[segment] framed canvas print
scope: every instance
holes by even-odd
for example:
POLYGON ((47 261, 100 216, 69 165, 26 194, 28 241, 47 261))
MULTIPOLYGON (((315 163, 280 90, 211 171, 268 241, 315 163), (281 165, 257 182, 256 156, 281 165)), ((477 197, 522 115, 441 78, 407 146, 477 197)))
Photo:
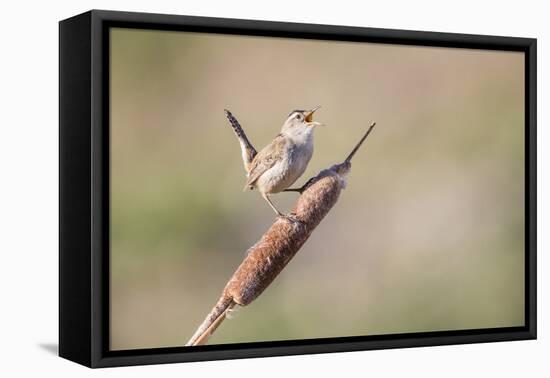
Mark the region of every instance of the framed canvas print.
POLYGON ((536 338, 536 39, 102 11, 94 10, 60 22, 60 313, 59 355, 90 367, 98 367, 530 339, 536 338))

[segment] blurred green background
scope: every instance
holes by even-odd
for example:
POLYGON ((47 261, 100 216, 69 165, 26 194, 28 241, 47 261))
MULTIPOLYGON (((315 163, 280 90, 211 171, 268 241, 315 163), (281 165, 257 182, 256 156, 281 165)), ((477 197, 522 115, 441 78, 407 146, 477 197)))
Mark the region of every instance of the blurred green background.
MULTIPOLYGON (((217 330, 210 344, 513 326, 524 324, 524 78, 523 53, 459 49, 317 41, 122 29, 111 29, 111 349, 183 346, 218 298, 224 286, 251 246, 271 224, 275 215, 257 192, 242 192, 245 179, 238 143, 222 111, 227 107, 238 118, 258 150, 276 135, 290 110, 322 105, 315 118, 328 126, 316 130, 315 153, 298 186, 320 170, 342 160, 373 120, 379 124, 355 158, 347 187, 336 206, 278 278, 254 303, 240 310, 217 330)), ((297 194, 283 193, 271 197, 282 210, 290 208, 297 194)))

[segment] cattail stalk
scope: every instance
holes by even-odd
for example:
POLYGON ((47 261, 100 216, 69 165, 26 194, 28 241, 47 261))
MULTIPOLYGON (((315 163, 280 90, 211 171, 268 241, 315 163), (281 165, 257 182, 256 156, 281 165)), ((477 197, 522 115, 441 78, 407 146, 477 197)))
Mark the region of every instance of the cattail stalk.
POLYGON ((346 184, 345 178, 351 167, 351 159, 375 125, 374 122, 343 163, 337 164, 322 171, 316 176, 311 179, 300 189, 301 195, 296 201, 292 211, 294 221, 284 218, 278 218, 256 244, 249 249, 246 257, 237 269, 226 285, 217 303, 188 342, 186 346, 203 345, 235 306, 247 306, 265 290, 305 243, 315 228, 334 206, 346 184))

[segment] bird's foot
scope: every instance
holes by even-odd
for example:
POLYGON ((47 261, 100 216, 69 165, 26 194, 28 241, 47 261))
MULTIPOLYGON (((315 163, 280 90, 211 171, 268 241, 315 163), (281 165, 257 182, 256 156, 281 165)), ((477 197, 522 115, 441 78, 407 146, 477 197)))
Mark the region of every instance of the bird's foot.
POLYGON ((289 213, 287 214, 279 213, 277 217, 277 218, 284 219, 292 223, 303 223, 302 221, 297 218, 295 213, 289 213))

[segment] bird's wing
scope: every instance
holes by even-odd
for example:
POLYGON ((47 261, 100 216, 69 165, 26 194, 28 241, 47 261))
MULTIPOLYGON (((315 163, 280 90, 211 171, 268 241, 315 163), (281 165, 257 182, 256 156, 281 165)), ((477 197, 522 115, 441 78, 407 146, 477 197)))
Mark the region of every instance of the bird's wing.
POLYGON ((286 140, 280 133, 270 144, 265 147, 256 155, 251 163, 247 181, 245 185, 245 190, 255 183, 258 178, 265 172, 271 168, 282 159, 286 140))

